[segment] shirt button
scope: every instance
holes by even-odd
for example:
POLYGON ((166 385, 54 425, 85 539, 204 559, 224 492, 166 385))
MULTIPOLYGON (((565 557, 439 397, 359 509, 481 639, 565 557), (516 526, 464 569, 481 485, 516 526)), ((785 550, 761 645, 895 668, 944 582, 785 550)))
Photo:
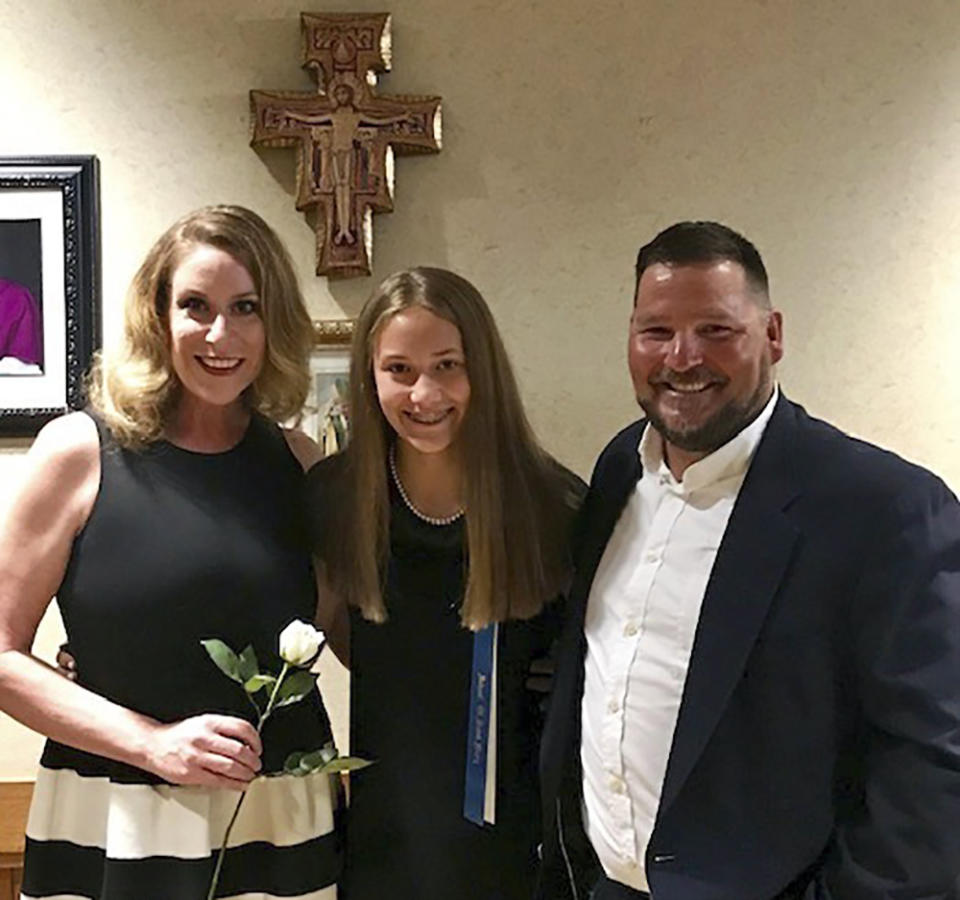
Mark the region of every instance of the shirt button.
POLYGON ((626 624, 623 631, 624 635, 628 637, 633 637, 638 633, 639 629, 636 623, 631 621, 626 624))
POLYGON ((644 557, 645 562, 652 564, 660 561, 660 556, 658 551, 647 551, 644 557))
POLYGON ((624 794, 625 788, 623 781, 617 776, 611 776, 609 783, 610 790, 615 794, 624 794))
POLYGON ((611 699, 608 703, 607 708, 610 713, 616 713, 620 710, 620 705, 616 699, 611 699))

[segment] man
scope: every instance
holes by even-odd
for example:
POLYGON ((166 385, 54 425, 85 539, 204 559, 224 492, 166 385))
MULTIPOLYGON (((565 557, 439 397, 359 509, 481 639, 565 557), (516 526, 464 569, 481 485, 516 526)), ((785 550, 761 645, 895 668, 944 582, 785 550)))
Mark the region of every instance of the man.
POLYGON ((813 418, 778 392, 772 369, 783 353, 781 316, 770 307, 766 272, 754 245, 721 224, 684 222, 668 228, 640 251, 629 339, 629 368, 644 418, 615 437, 598 460, 583 513, 577 572, 542 752, 542 784, 545 821, 541 899, 612 900, 652 896, 656 900, 929 900, 960 897, 960 507, 951 492, 932 474, 813 418))

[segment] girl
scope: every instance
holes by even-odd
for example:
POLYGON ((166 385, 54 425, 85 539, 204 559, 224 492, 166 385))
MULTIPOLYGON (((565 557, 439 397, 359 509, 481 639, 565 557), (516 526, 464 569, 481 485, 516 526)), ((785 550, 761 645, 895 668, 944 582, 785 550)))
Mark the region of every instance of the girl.
POLYGON ((583 485, 539 447, 526 420, 511 367, 488 307, 476 289, 464 279, 443 269, 417 268, 391 275, 374 293, 359 316, 353 344, 348 406, 352 433, 348 449, 319 463, 308 474, 308 504, 324 593, 319 606, 331 646, 351 669, 351 753, 378 761, 352 778, 343 898, 355 900, 525 900, 533 893, 540 816, 536 776, 540 719, 537 697, 525 687, 532 661, 546 653, 559 621, 558 598, 570 575, 569 533, 583 485))

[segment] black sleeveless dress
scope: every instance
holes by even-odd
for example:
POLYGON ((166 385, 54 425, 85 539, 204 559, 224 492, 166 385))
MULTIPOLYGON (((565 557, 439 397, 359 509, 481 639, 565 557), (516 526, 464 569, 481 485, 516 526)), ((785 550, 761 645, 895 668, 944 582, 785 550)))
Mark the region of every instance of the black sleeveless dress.
MULTIPOLYGON (((497 753, 496 824, 477 826, 463 817, 463 809, 473 635, 459 623, 464 584, 463 521, 436 527, 414 516, 391 485, 390 555, 385 596, 389 619, 383 624, 373 624, 351 609, 350 754, 376 760, 376 765, 350 775, 350 806, 346 820, 346 857, 340 897, 347 900, 529 900, 534 890, 540 829, 537 765, 541 719, 538 696, 525 688, 532 659, 545 655, 560 623, 557 603, 533 620, 501 623, 498 642, 497 753)), ((345 457, 341 454, 321 461, 307 475, 308 513, 315 542, 337 539, 337 484, 345 457)))
MULTIPOLYGON (((262 669, 280 670, 277 636, 292 619, 314 619, 315 588, 301 511, 303 474, 277 426, 255 416, 240 444, 225 453, 198 454, 161 442, 136 452, 118 448, 100 424, 101 483, 89 520, 75 541, 58 600, 81 684, 113 701, 167 723, 210 711, 253 720, 254 712, 239 686, 216 669, 199 641, 219 637, 237 651, 252 643, 262 669)), ((232 791, 168 785, 150 773, 50 741, 44 749, 28 825, 22 897, 92 898, 112 900, 205 900, 215 855, 239 794, 232 791)), ((226 856, 218 896, 260 900, 277 896, 334 900, 339 867, 329 778, 257 778, 250 787, 226 856)), ((277 771, 290 751, 316 749, 332 738, 319 693, 310 699, 277 711, 264 728, 264 772, 277 771)))

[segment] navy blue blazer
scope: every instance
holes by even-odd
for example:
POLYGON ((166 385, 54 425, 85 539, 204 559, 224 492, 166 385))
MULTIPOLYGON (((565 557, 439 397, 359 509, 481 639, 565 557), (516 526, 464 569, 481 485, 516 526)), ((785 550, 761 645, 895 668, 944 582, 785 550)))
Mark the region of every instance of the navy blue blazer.
MULTIPOLYGON (((735 504, 706 590, 646 866, 654 900, 767 900, 779 897, 812 900, 939 900, 960 897, 960 504, 934 475, 874 446, 851 438, 780 396, 735 504)), ((578 564, 541 753, 544 840, 540 900, 586 900, 599 868, 582 827, 579 751, 586 601, 604 547, 641 473, 637 447, 645 422, 626 427, 606 448, 597 463, 582 514, 578 564)))

